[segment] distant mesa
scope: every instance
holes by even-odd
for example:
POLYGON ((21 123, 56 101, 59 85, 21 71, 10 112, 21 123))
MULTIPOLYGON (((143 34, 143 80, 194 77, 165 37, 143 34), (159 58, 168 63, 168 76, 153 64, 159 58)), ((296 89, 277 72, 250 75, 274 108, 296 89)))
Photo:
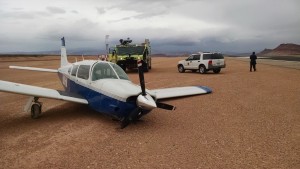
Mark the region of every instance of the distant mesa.
POLYGON ((268 48, 265 49, 258 54, 261 55, 265 55, 271 52, 272 52, 273 49, 266 49, 268 48))
POLYGON ((258 55, 267 56, 281 56, 296 55, 300 55, 300 45, 291 43, 287 43, 285 44, 281 44, 277 47, 274 49, 265 49, 258 54, 258 55))

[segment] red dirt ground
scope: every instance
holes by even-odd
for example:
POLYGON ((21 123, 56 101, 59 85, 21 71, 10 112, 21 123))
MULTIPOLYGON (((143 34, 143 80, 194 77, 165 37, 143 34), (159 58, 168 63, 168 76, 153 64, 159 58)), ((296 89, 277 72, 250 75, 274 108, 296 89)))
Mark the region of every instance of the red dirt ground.
MULTIPOLYGON (((159 109, 155 109, 136 124, 130 125, 122 130, 118 128, 120 123, 91 110, 87 106, 73 103, 47 99, 40 99, 43 103, 43 114, 41 118, 34 120, 30 118, 29 114, 22 111, 28 97, 20 95, 0 92, 0 168, 195 168, 238 169, 261 168, 294 169, 300 168, 300 74, 299 70, 259 64, 257 72, 249 72, 249 63, 234 59, 226 58, 227 68, 223 69, 220 74, 209 73, 204 75, 189 72, 183 73, 178 73, 176 65, 181 58, 154 57, 153 61, 152 70, 145 74, 146 86, 149 89, 193 85, 204 85, 213 88, 213 94, 188 97, 164 101, 178 107, 174 112, 159 109)), ((49 68, 57 68, 60 60, 54 60, 49 57, 43 57, 36 59, 19 57, 10 59, 0 58, 0 80, 5 80, 56 89, 63 89, 56 74, 8 69, 8 65, 27 66, 49 68)), ((138 83, 138 74, 130 71, 129 76, 134 83, 138 83)))

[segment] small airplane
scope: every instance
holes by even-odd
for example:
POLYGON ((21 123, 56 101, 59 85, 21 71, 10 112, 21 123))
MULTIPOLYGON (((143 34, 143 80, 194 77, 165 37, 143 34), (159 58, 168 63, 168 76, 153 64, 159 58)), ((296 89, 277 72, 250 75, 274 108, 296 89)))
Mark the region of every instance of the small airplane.
POLYGON ((14 93, 31 96, 24 108, 24 111, 31 112, 31 117, 35 119, 41 115, 42 103, 37 100, 40 98, 46 98, 62 100, 88 105, 91 108, 96 111, 110 116, 121 121, 121 128, 125 128, 129 124, 141 118, 155 108, 159 108, 167 110, 175 110, 175 106, 160 102, 159 100, 177 97, 211 93, 212 91, 209 87, 203 86, 193 86, 166 88, 151 90, 146 89, 145 86, 144 75, 142 65, 142 61, 138 61, 138 67, 140 86, 135 84, 130 81, 127 75, 121 67, 114 63, 100 60, 85 60, 73 63, 68 62, 65 44, 65 37, 61 38, 62 43, 61 50, 61 57, 60 68, 56 69, 50 69, 30 67, 12 66, 8 68, 36 71, 50 72, 57 73, 62 84, 65 90, 63 91, 5 81, 0 80, 0 91, 14 93))

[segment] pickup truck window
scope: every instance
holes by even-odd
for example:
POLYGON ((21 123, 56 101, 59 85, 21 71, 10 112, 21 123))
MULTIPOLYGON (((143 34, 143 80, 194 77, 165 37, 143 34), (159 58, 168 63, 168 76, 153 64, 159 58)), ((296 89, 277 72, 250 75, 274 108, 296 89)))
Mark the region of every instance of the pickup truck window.
POLYGON ((193 55, 190 55, 186 60, 188 61, 189 60, 193 60, 193 55))
POLYGON ((200 55, 194 55, 193 61, 194 60, 200 60, 200 55))
POLYGON ((214 59, 224 59, 224 56, 223 55, 218 53, 213 53, 215 54, 203 54, 203 60, 214 59))

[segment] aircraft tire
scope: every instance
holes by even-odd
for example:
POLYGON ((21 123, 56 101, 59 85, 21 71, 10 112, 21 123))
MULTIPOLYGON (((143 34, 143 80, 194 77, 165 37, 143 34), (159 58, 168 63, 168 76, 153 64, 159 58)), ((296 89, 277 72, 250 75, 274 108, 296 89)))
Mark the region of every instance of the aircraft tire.
POLYGON ((31 107, 31 117, 32 119, 36 119, 40 116, 41 112, 41 105, 38 103, 34 103, 31 107))
POLYGON ((122 65, 121 67, 125 72, 126 70, 126 65, 122 65))

